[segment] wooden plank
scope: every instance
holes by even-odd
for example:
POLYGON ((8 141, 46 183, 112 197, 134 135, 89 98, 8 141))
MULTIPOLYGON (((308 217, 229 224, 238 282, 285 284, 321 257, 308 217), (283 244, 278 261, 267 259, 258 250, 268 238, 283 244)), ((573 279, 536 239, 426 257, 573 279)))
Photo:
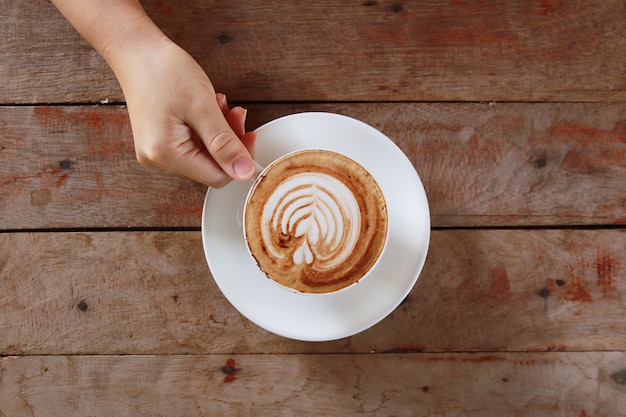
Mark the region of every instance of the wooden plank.
MULTIPOLYGON (((298 101, 480 101, 625 101, 626 81, 622 69, 626 67, 626 11, 621 0, 586 1, 480 2, 456 0, 386 2, 380 1, 291 1, 272 4, 262 0, 212 2, 145 0, 148 12, 170 37, 193 55, 208 73, 218 88, 234 100, 259 101, 277 100, 298 101)), ((114 76, 100 57, 82 40, 49 3, 41 0, 15 1, 2 0, 3 19, 0 23, 0 73, 4 79, 0 86, 0 103, 95 102, 102 100, 121 101, 123 97, 114 76)))
POLYGON ((348 115, 364 121, 379 129, 394 141, 413 163, 425 186, 434 226, 508 226, 592 224, 626 224, 626 104, 458 103, 389 103, 333 104, 250 106, 249 116, 252 127, 273 118, 300 111, 329 111, 348 115))
MULTIPOLYGON (((423 180, 428 197, 434 226, 595 225, 626 223, 626 104, 526 104, 340 103, 336 104, 249 104, 249 127, 253 128, 282 115, 303 111, 329 111, 349 115, 371 124, 393 139, 413 163, 423 180)), ((143 167, 136 163, 126 109, 115 106, 37 106, 33 107, 0 107, 0 229, 143 227, 199 227, 205 187, 160 171, 143 167)))
POLYGON ((131 132, 126 110, 119 107, 90 107, 0 107, 0 195, 1 229, 88 227, 187 227, 200 225, 203 200, 206 187, 156 169, 143 167, 136 162, 131 132))
POLYGON ((549 351, 626 350, 626 229, 597 230, 434 230, 425 269, 409 296, 390 316, 369 330, 349 338, 326 343, 308 343, 292 341, 266 332, 244 318, 226 301, 212 279, 203 254, 200 232, 0 233, 0 355, 85 354, 296 353, 462 351, 549 351))
POLYGON ((0 22, 0 71, 3 81, 0 85, 0 103, 39 103, 98 102, 109 97, 113 100, 119 101, 123 96, 114 75, 105 62, 94 49, 90 47, 64 19, 51 2, 43 0, 29 0, 18 4, 9 0, 0 0, 2 15, 0 22))
POLYGON ((0 415, 65 416, 118 416, 155 415, 178 416, 343 416, 361 415, 386 417, 390 416, 487 417, 540 415, 565 417, 608 416, 626 416, 625 386, 626 356, 625 352, 579 352, 575 353, 509 353, 505 354, 289 355, 125 356, 60 356, 8 357, 0 361, 0 415))

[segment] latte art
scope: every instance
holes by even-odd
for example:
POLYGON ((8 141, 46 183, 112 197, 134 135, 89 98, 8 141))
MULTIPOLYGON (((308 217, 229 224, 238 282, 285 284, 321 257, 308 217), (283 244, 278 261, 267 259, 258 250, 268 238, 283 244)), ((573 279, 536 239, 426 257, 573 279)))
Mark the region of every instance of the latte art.
POLYGON ((340 181, 326 174, 316 173, 297 174, 282 183, 269 198, 263 210, 261 226, 263 241, 269 254, 278 262, 299 265, 305 263, 313 270, 323 272, 331 269, 344 262, 351 254, 357 242, 360 228, 360 214, 358 202, 348 188, 340 181), (287 242, 294 242, 294 250, 291 259, 287 258, 284 248, 287 242))
POLYGON ((247 200, 244 215, 244 233, 250 252, 263 272, 278 283, 301 292, 320 293, 335 291, 356 282, 367 273, 376 262, 385 243, 387 231, 387 215, 385 201, 379 187, 369 173, 353 160, 334 152, 322 150, 307 150, 293 153, 274 162, 255 183, 247 200))

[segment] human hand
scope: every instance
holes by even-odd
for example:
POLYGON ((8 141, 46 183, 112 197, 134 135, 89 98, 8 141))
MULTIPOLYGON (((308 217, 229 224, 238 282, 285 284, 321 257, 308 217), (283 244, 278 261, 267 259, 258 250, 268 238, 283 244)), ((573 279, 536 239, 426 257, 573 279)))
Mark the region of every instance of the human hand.
POLYGON ((116 65, 116 72, 126 98, 134 138, 136 155, 139 162, 145 165, 158 167, 188 177, 211 187, 222 187, 233 179, 249 179, 255 172, 253 158, 256 134, 245 131, 246 110, 240 107, 229 108, 224 94, 216 94, 208 77, 196 61, 182 49, 163 36, 156 42, 136 53, 122 66, 116 65))
POLYGON ((93 45, 109 64, 120 82, 127 103, 135 145, 137 159, 143 164, 162 168, 214 187, 223 186, 232 179, 250 179, 255 172, 253 157, 255 134, 245 132, 245 110, 239 107, 229 109, 224 95, 217 95, 207 75, 193 58, 164 34, 146 14, 138 0, 51 0, 87 41, 93 45))

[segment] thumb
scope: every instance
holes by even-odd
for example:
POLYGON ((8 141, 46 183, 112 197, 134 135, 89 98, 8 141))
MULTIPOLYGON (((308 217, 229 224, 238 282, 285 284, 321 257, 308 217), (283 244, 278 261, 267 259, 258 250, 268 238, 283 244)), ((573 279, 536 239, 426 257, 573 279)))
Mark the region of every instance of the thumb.
POLYGON ((191 115, 190 119, 184 121, 195 131, 202 141, 211 156, 224 172, 234 179, 245 180, 251 178, 255 171, 255 165, 252 157, 240 139, 233 131, 223 114, 216 99, 208 100, 205 106, 198 106, 199 110, 191 115))

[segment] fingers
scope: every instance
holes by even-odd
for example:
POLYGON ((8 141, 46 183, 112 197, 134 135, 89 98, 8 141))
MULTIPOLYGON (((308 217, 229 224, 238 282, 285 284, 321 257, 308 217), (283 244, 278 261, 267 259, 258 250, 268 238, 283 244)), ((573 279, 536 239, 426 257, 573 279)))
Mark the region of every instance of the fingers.
POLYGON ((228 123, 231 127, 236 135, 241 138, 245 133, 245 122, 247 111, 241 107, 235 107, 229 111, 227 115, 225 116, 228 123))
POLYGON ((173 169, 176 173, 184 176, 213 188, 220 188, 232 181, 232 178, 226 174, 205 149, 198 151, 198 145, 194 145, 194 149, 190 149, 186 154, 181 155, 180 161, 174 161, 167 167, 173 169))
POLYGON ((225 115, 228 113, 229 109, 227 101, 225 94, 221 93, 216 93, 216 100, 223 114, 225 115))
POLYGON ((252 176, 255 171, 253 159, 256 136, 254 132, 245 132, 245 122, 247 111, 241 107, 230 109, 224 95, 218 93, 209 114, 190 115, 189 120, 178 120, 154 131, 155 123, 146 123, 147 128, 138 129, 139 125, 134 125, 134 135, 137 158, 144 165, 155 166, 187 177, 211 187, 218 188, 228 184, 233 178, 246 179, 252 176), (193 121, 206 119, 206 125, 193 121), (219 141, 229 142, 218 147, 219 141), (204 140, 201 132, 205 132, 204 140), (210 129, 207 125, 215 127, 210 129))
POLYGON ((243 144, 251 155, 254 156, 255 154, 255 148, 256 140, 257 136, 255 132, 247 132, 245 135, 240 138, 243 144))
POLYGON ((215 161, 211 156, 203 143, 195 132, 187 125, 181 121, 173 123, 160 131, 142 131, 141 135, 138 132, 134 133, 135 146, 137 159, 142 165, 157 167, 191 179, 211 187, 219 188, 229 183, 232 179, 215 161))
MULTIPOLYGON (((245 135, 245 110, 239 107, 229 111, 224 95, 217 95, 215 100, 203 106, 196 107, 197 112, 190 114, 189 120, 185 120, 197 133, 210 155, 226 174, 235 179, 245 180, 251 178, 255 171, 254 161, 249 151, 240 138, 245 135)), ((251 144, 251 140, 247 138, 247 145, 251 144)))
POLYGON ((235 134, 241 138, 245 133, 245 121, 247 113, 247 110, 241 107, 237 106, 232 109, 229 109, 228 103, 225 95, 221 93, 216 93, 216 99, 219 106, 228 123, 233 130, 235 134))
POLYGON ((247 113, 247 110, 239 106, 230 109, 225 95, 221 93, 216 93, 216 99, 218 104, 228 123, 233 130, 233 132, 237 135, 252 157, 254 157, 254 151, 256 139, 256 133, 252 132, 246 132, 245 125, 247 113))

